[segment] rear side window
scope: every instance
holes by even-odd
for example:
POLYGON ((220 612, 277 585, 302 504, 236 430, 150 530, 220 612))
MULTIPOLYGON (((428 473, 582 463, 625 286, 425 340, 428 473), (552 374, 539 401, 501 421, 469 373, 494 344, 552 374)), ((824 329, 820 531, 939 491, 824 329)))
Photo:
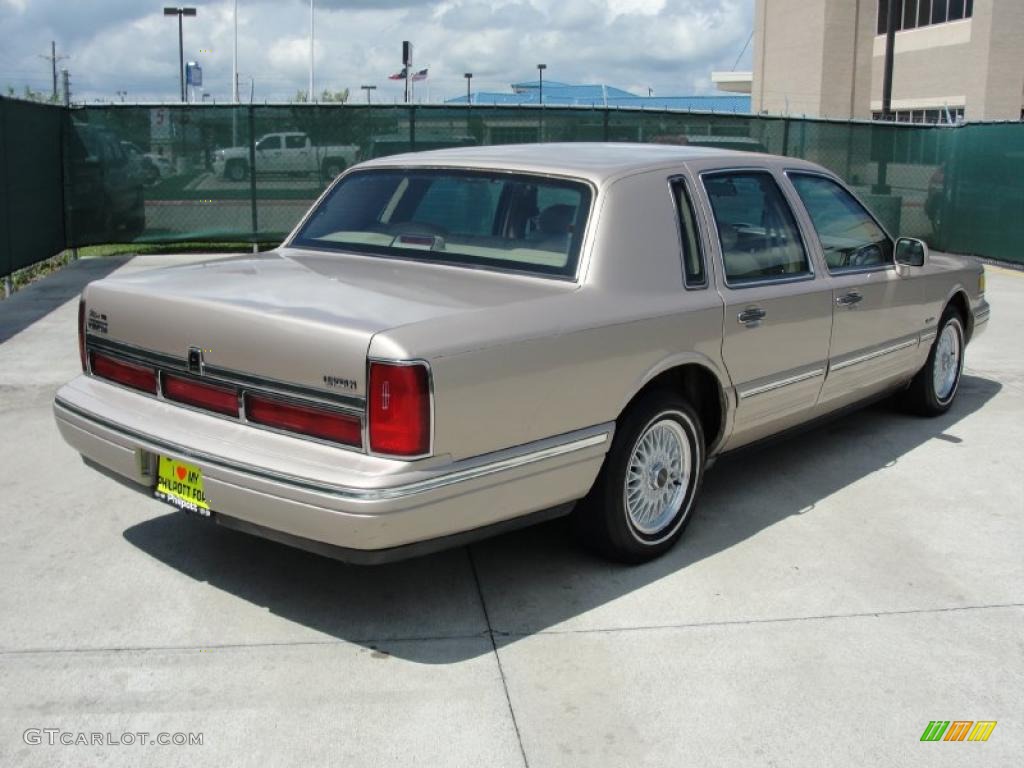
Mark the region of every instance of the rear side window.
POLYGON ((830 271, 849 269, 861 269, 885 266, 893 263, 893 246, 885 232, 853 196, 833 180, 820 176, 790 172, 789 176, 811 219, 821 244, 830 271))
POLYGON ((306 147, 306 137, 302 135, 295 135, 293 134, 285 136, 285 146, 289 149, 301 149, 306 147))
POLYGON ((672 186, 679 223, 685 286, 689 288, 702 287, 707 285, 704 256, 701 248, 693 205, 686 184, 681 178, 673 182, 672 186))
POLYGON ((591 188, 582 182, 514 173, 411 168, 366 170, 346 175, 319 205, 291 243, 298 246, 466 265, 573 277, 591 203, 591 188))
POLYGON ((724 172, 704 176, 704 183, 714 216, 727 280, 732 284, 803 276, 811 273, 808 256, 803 246, 794 217, 771 173, 757 171, 724 172))

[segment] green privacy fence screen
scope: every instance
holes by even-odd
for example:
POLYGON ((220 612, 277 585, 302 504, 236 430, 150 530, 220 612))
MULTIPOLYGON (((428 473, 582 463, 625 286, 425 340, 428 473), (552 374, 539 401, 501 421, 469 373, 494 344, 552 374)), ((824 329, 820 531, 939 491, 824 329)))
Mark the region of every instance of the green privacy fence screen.
POLYGON ((360 160, 413 150, 473 145, 565 141, 650 142, 772 152, 816 161, 845 178, 895 233, 921 237, 933 247, 1023 263, 1024 217, 1024 124, 974 124, 958 127, 830 121, 743 115, 580 108, 336 105, 105 105, 62 109, 0 99, 4 112, 0 147, 4 160, 0 206, 5 227, 3 268, 8 271, 54 254, 59 248, 109 242, 270 241, 281 240, 338 172, 360 160))
POLYGON ((61 150, 62 132, 67 116, 61 107, 16 101, 0 98, 0 277, 53 255, 65 247, 63 179, 61 150))

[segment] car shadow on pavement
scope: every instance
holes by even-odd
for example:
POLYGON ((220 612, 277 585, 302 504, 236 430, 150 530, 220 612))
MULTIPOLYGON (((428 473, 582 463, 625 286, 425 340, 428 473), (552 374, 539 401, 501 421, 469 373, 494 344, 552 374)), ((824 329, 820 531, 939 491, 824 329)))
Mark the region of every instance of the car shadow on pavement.
POLYGON ((4 342, 44 317, 61 305, 79 295, 87 284, 107 276, 131 259, 133 255, 124 255, 81 260, 70 263, 56 272, 18 291, 0 303, 0 343, 4 342))
POLYGON ((722 457, 706 476, 703 495, 685 536, 674 549, 656 561, 632 568, 606 562, 576 547, 565 519, 510 533, 457 550, 382 566, 353 566, 170 512, 124 530, 127 542, 182 573, 315 631, 423 664, 449 663, 487 652, 491 643, 409 642, 475 636, 486 639, 489 626, 498 647, 553 626, 622 597, 736 545, 792 515, 814 514, 815 504, 870 474, 893 465, 915 448, 935 438, 957 442, 946 431, 983 406, 1002 389, 997 381, 965 374, 956 405, 943 417, 923 418, 902 414, 888 400, 810 429, 792 437, 722 457))

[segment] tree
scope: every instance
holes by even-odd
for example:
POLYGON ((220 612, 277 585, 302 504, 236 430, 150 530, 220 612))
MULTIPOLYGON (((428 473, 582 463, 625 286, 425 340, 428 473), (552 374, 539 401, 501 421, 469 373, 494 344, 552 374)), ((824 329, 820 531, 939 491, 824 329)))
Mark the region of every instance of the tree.
POLYGON ((28 85, 24 86, 23 94, 18 94, 13 86, 7 85, 7 98, 21 99, 29 101, 45 103, 56 103, 59 99, 55 99, 52 94, 48 94, 40 91, 34 91, 28 85))
MULTIPOLYGON (((349 88, 336 91, 325 89, 319 94, 318 99, 319 103, 347 103, 349 96, 349 88)), ((292 100, 293 103, 309 103, 309 91, 300 89, 296 93, 292 100)))
POLYGON ((333 92, 325 88, 320 97, 320 102, 343 103, 347 103, 349 96, 349 89, 347 88, 333 92))

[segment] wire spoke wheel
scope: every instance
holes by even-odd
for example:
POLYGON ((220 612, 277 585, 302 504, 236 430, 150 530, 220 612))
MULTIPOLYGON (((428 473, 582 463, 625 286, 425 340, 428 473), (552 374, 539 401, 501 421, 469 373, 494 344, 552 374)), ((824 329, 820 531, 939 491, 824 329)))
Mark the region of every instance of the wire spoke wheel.
POLYGON ((692 460, 690 442, 685 431, 675 419, 664 418, 650 424, 639 437, 634 445, 627 466, 624 490, 624 505, 631 524, 642 534, 650 536, 657 535, 672 523, 681 508, 689 486, 692 460))
POLYGON ((962 339, 960 335, 958 326, 953 323, 947 323, 943 329, 937 342, 932 372, 933 378, 933 386, 936 397, 941 401, 947 400, 955 390, 960 371, 960 364, 962 352, 962 339))

